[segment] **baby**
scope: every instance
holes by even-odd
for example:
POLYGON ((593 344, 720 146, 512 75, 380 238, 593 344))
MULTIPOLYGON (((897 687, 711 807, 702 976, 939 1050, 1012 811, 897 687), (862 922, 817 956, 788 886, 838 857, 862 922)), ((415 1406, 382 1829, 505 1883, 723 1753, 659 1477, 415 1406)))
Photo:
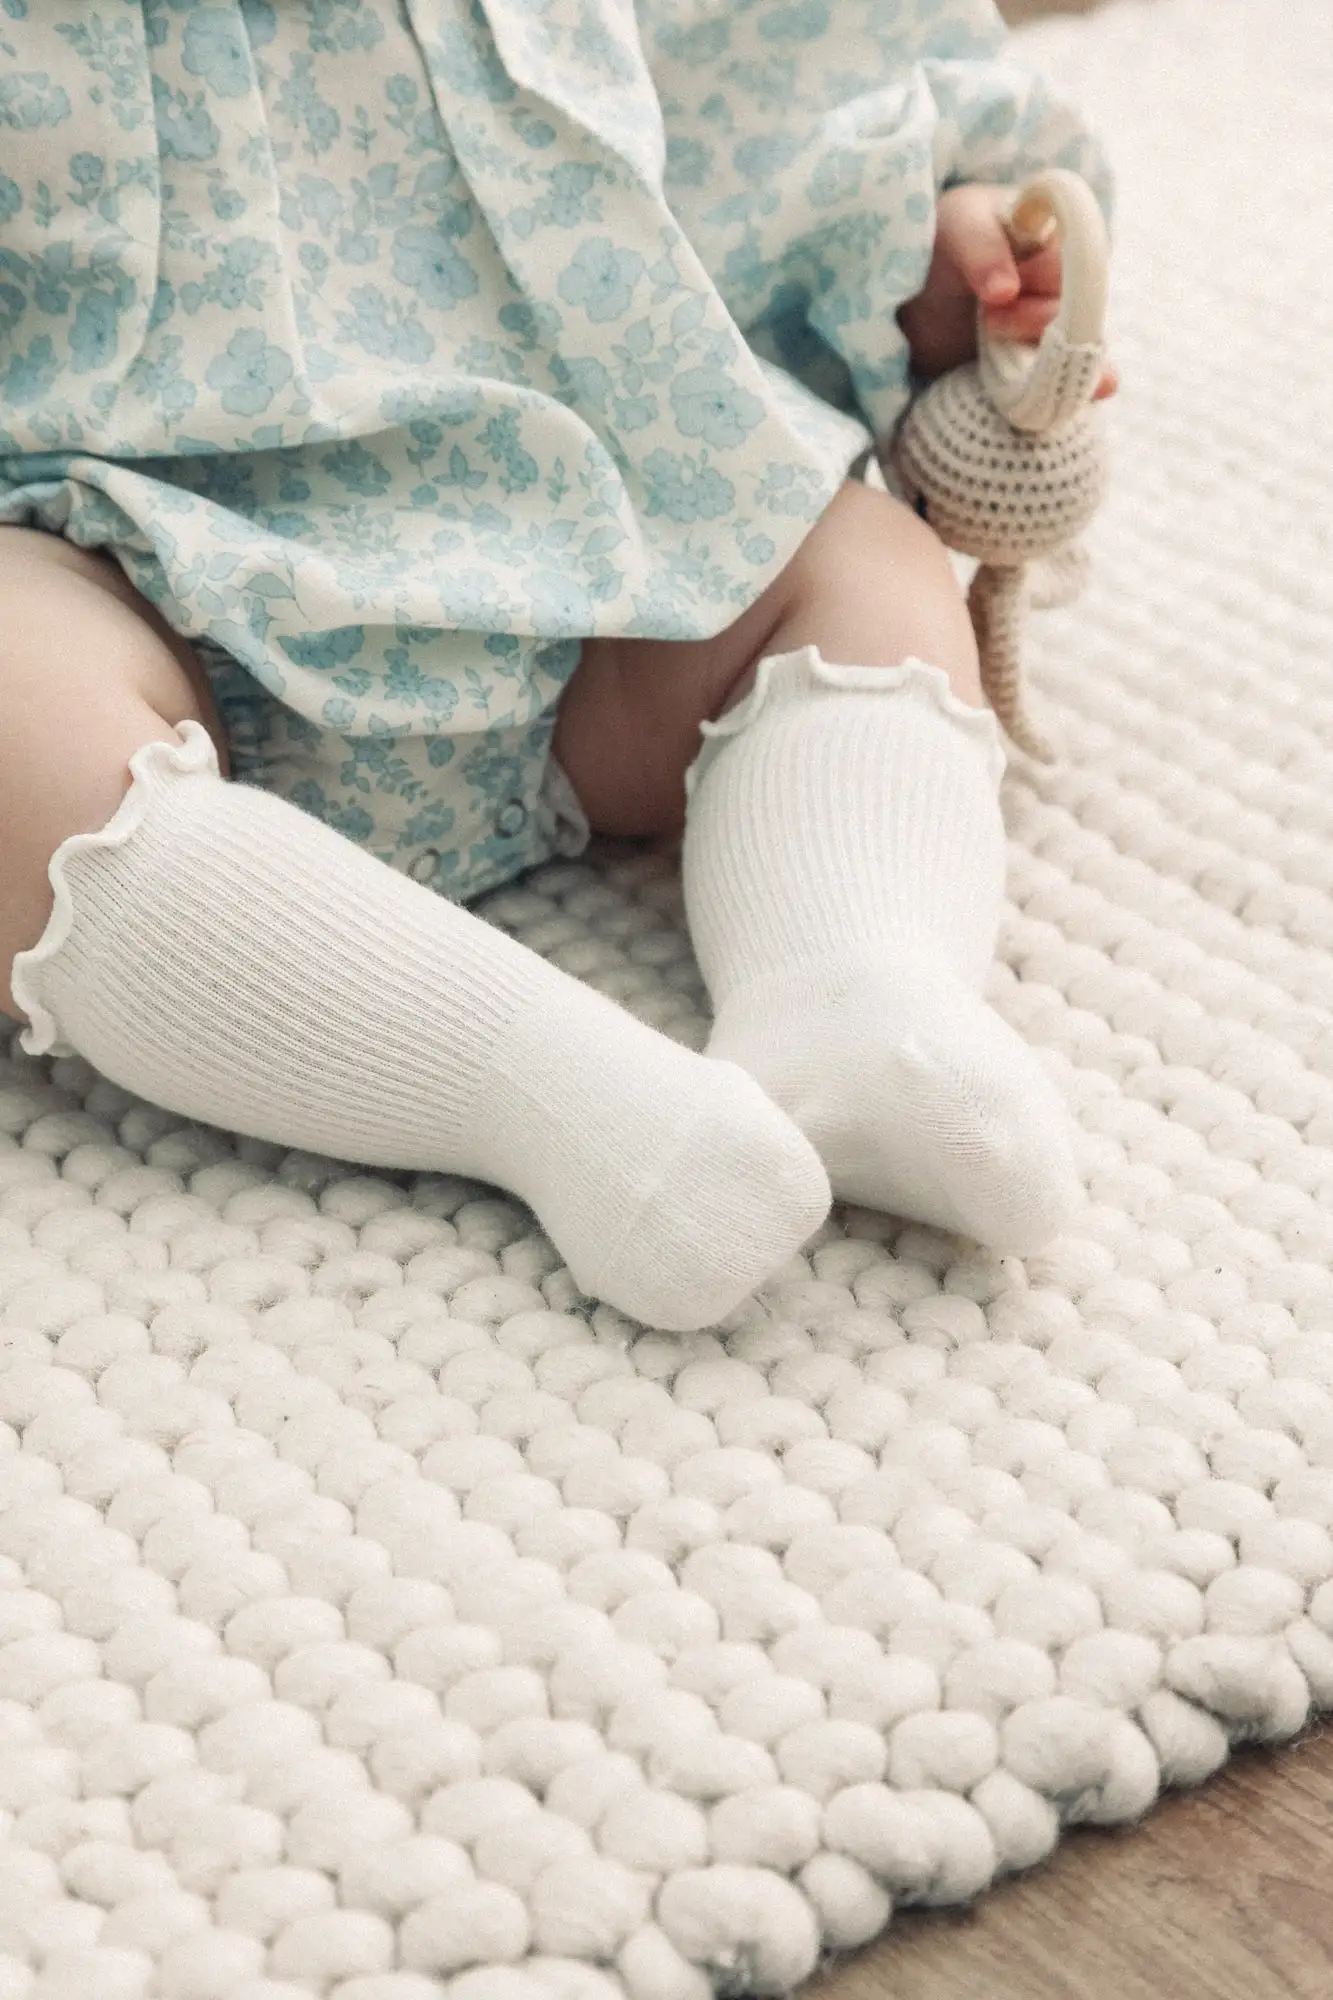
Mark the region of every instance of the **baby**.
POLYGON ((457 1172, 501 1185, 532 1206, 584 1291, 663 1329, 710 1325, 785 1263, 840 1196, 1023 1253, 1058 1229, 1079 1193, 1061 1103, 1034 1056, 982 1001, 1002 897, 1001 751, 951 562, 924 520, 850 474, 894 427, 918 377, 968 358, 980 299, 997 333, 1034 341, 1056 311, 1058 251, 1015 261, 1001 222, 1007 189, 1044 165, 1074 167, 1106 198, 1105 164, 1077 117, 1008 57, 989 0, 595 0, 130 0, 94 13, 71 0, 9 0, 0 22, 0 991, 31 1052, 76 1051, 117 1083, 187 1117, 367 1164, 457 1172), (549 857, 579 853, 591 833, 683 836, 686 914, 716 1019, 704 1054, 686 1050, 468 912, 468 901, 549 857))

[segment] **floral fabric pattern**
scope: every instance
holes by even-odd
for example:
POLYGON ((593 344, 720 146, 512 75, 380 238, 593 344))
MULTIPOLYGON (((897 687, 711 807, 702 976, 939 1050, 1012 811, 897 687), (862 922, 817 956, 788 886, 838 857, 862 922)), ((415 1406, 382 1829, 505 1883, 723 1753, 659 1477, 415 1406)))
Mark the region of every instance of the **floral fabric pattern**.
POLYGON ((990 0, 838 0, 753 0, 424 0, 0 0, 0 521, 35 523, 110 552, 177 631, 202 643, 239 740, 284 744, 253 765, 258 781, 301 785, 303 802, 402 867, 419 866, 416 810, 454 811, 460 831, 423 842, 443 856, 438 886, 466 900, 532 862, 556 838, 542 775, 555 704, 591 634, 701 639, 731 623, 779 573, 870 438, 893 424, 909 394, 907 354, 893 314, 925 276, 940 186, 1070 164, 1107 192, 1101 154, 1074 114, 1007 58, 990 0), (522 805, 530 832, 518 841, 495 830, 522 805), (344 743, 384 746, 369 791, 367 760, 344 743))

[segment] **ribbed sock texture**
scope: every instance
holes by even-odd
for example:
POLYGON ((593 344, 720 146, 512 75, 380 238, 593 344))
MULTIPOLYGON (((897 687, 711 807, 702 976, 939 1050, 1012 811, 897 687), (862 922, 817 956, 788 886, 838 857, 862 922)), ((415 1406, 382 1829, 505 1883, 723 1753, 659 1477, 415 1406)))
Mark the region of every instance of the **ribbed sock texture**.
POLYGON ((533 1207, 584 1291, 662 1328, 699 1327, 726 1313, 795 1252, 824 1216, 829 1185, 806 1140, 742 1070, 682 1048, 478 918, 409 881, 284 800, 220 779, 207 734, 187 723, 182 748, 156 743, 135 754, 131 789, 108 829, 65 842, 52 865, 58 903, 43 942, 14 961, 14 994, 30 1017, 27 1045, 40 1051, 58 1038, 122 1086, 193 1119, 365 1164, 459 1172, 501 1185, 533 1207))
POLYGON ((1002 759, 993 717, 957 702, 941 672, 913 661, 899 670, 830 666, 808 648, 761 663, 753 693, 715 725, 691 776, 684 855, 686 904, 692 937, 716 1015, 708 1050, 748 1069, 816 1145, 840 1198, 957 1231, 1004 1252, 1035 1248, 1060 1227, 1079 1200, 1065 1111, 1035 1056, 980 997, 994 950, 1003 891, 1004 835, 996 794, 1002 759))

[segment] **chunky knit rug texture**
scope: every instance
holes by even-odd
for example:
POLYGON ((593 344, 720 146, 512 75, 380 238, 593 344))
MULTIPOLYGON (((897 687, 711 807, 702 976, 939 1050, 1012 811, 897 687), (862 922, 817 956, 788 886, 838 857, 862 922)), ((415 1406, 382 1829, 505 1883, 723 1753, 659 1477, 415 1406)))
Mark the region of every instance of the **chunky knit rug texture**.
MULTIPOLYGON (((1076 1115, 1091 1204, 1073 1232, 1024 1264, 865 1213, 845 1213, 755 1301, 710 1333, 669 1337, 582 1301, 528 1214, 484 1188, 441 1177, 382 1177, 199 1129, 133 1101, 75 1061, 0 1063, 0 2000, 673 2000, 786 1991, 914 1902, 957 1903, 1047 1855, 1067 1822, 1133 1820, 1164 1787, 1203 1781, 1238 1742, 1287 1738, 1333 1696, 1333 513, 1332 52, 1324 0, 1154 0, 1031 32, 1025 46, 1093 106, 1119 157, 1117 492, 1097 530, 1091 594, 1034 631, 1034 684, 1065 731, 1066 762, 1008 778, 1013 893, 993 997, 1046 1056, 1076 1115)), ((494 920, 687 1042, 704 1027, 671 858, 623 852, 549 869, 489 903, 494 920)))

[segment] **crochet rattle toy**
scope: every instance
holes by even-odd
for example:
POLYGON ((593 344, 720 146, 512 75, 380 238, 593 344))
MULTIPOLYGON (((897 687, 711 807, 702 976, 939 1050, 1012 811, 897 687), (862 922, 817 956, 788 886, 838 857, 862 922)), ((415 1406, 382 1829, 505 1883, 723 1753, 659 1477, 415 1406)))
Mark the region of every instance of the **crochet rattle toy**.
POLYGON ((1104 427, 1091 401, 1104 367, 1109 242, 1100 209, 1085 181, 1058 168, 1038 175, 1021 189, 1006 219, 1006 233, 1020 258, 1059 235, 1064 265, 1060 311, 1037 347, 993 338, 978 312, 978 361, 952 371, 929 386, 910 406, 890 447, 889 460, 906 494, 949 547, 980 562, 967 598, 978 644, 983 689, 1015 745, 1044 762, 1055 759, 1055 747, 1029 713, 1023 690, 1022 641, 1027 607, 1068 603, 1084 585, 1087 563, 1078 538, 1099 507, 1108 480, 1104 427))

